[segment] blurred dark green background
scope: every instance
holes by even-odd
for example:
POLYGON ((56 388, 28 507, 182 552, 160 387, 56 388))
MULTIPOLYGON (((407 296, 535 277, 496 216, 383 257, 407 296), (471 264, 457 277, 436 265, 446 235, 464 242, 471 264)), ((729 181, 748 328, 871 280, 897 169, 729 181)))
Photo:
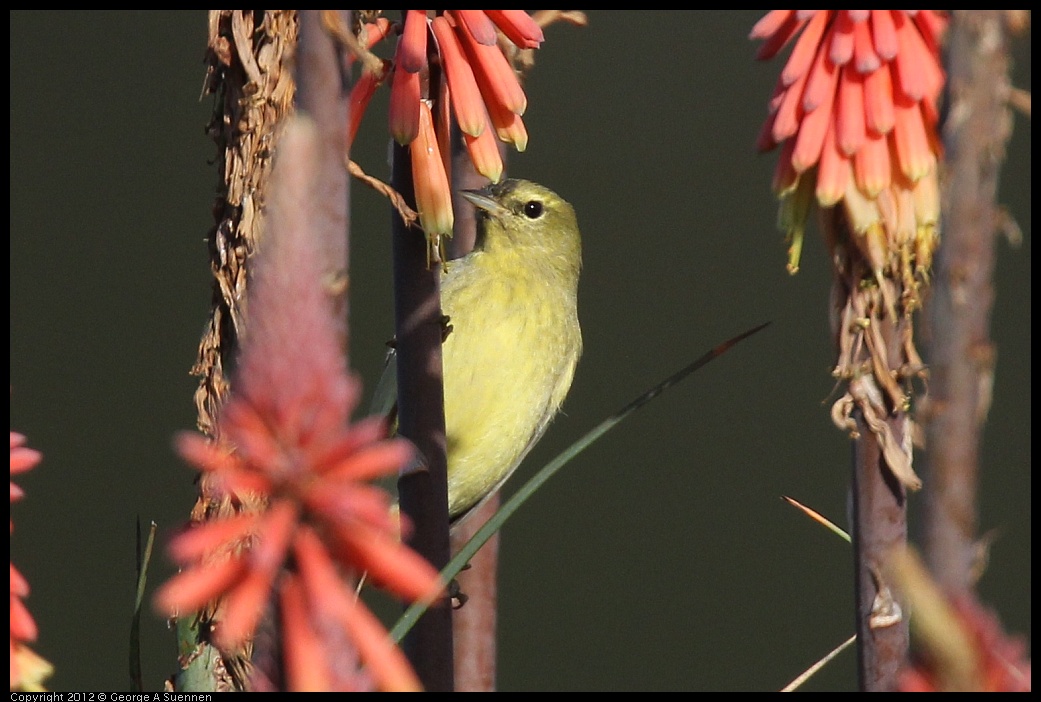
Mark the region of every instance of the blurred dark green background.
MULTIPOLYGON (((589 27, 552 26, 527 84, 529 149, 510 156, 509 174, 546 183, 576 204, 584 236, 585 261, 580 310, 586 349, 566 409, 514 479, 515 485, 610 413, 709 347, 764 320, 774 324, 637 414, 566 468, 506 526, 502 548, 500 688, 504 690, 579 689, 776 689, 853 632, 850 548, 782 503, 779 495, 794 495, 845 526, 849 441, 829 423, 832 354, 826 315, 830 270, 815 231, 797 277, 788 276, 769 183, 776 155, 758 156, 753 146, 781 62, 758 64, 747 35, 758 13, 592 12, 589 27)), ((134 589, 134 523, 154 520, 166 531, 185 520, 193 501, 192 474, 170 451, 171 434, 194 425, 192 364, 211 295, 205 240, 218 175, 211 163, 216 149, 204 134, 212 100, 199 101, 207 20, 204 11, 186 12, 11 12, 11 424, 45 455, 41 467, 18 480, 29 496, 14 508, 13 559, 33 584, 28 604, 40 626, 39 652, 57 665, 53 690, 127 690, 127 640, 134 589)), ((1011 631, 1030 636, 1031 212, 1030 123, 1017 115, 999 197, 1025 233, 1019 248, 999 242, 992 334, 998 350, 994 397, 982 453, 981 528, 1000 530, 979 591, 1011 631)), ((392 329, 388 205, 357 184, 353 187, 352 362, 372 388, 392 329)), ((142 634, 147 684, 157 690, 174 667, 174 636, 149 614, 142 634)), ((352 156, 374 175, 386 174, 385 92, 375 101, 352 156)), ((811 689, 853 690, 856 667, 848 651, 809 685, 811 689)), ((1016 43, 1015 83, 1030 89, 1030 33, 1016 43)), ((160 556, 149 587, 171 571, 160 556)))

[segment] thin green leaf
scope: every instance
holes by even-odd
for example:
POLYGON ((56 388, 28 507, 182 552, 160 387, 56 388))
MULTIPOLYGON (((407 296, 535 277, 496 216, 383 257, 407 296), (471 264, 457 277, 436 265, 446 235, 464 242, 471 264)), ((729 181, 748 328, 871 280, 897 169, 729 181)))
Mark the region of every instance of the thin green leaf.
MULTIPOLYGON (((541 469, 510 498, 475 534, 449 562, 441 572, 444 582, 451 582, 477 552, 502 526, 509 517, 539 488, 573 458, 608 431, 634 412, 711 361, 724 353, 738 343, 768 326, 768 322, 755 327, 720 344, 635 399, 616 413, 596 426, 541 469)), ((429 603, 418 602, 408 607, 391 632, 391 636, 399 643, 428 607, 429 603)))
POLYGON ((149 532, 143 554, 141 547, 141 525, 138 517, 136 529, 137 587, 130 632, 129 653, 129 670, 131 681, 134 691, 143 692, 143 684, 140 653, 140 618, 142 604, 144 597, 148 565, 151 558, 157 527, 155 521, 151 522, 149 532))

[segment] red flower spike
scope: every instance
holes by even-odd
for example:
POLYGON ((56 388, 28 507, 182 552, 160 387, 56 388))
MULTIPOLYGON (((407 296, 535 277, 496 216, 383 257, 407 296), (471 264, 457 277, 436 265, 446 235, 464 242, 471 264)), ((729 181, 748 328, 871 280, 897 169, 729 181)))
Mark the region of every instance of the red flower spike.
POLYGON ((544 40, 544 34, 536 22, 524 10, 484 10, 485 14, 489 17, 510 41, 520 48, 538 48, 544 40))
POLYGON ((451 104, 461 131, 472 136, 479 136, 485 129, 487 125, 483 100, 471 67, 464 55, 458 40, 447 19, 442 16, 434 19, 431 26, 437 40, 451 95, 451 104))
POLYGON ((449 10, 450 14, 459 20, 459 23, 466 27, 467 31, 478 43, 488 46, 496 46, 498 36, 494 24, 482 10, 449 10))
MULTIPOLYGON (((875 233, 857 244, 874 264, 894 267, 890 272, 915 289, 935 243, 938 206, 925 197, 914 226, 908 226, 913 219, 895 216, 897 201, 918 202, 912 194, 919 181, 936 178, 936 163, 941 151, 936 103, 945 81, 938 49, 946 18, 938 11, 829 11, 770 11, 755 25, 750 36, 765 41, 760 53, 774 54, 780 46, 796 39, 768 104, 769 113, 755 145, 761 150, 780 146, 783 151, 774 176, 774 188, 783 199, 781 220, 792 238, 801 236, 808 207, 790 200, 807 192, 798 174, 808 174, 819 205, 831 207, 844 199, 848 217, 863 223, 871 219, 875 198, 889 198, 893 214, 875 233), (887 241, 901 253, 883 250, 887 241), (793 30, 794 19, 805 24, 793 30)), ((918 303, 914 289, 907 294, 910 306, 918 303)))
POLYGON ((410 73, 417 73, 427 66, 427 16, 425 10, 407 10, 404 22, 404 28, 397 49, 394 60, 396 69, 401 69, 410 73))
MULTIPOLYGON (((360 398, 360 383, 347 370, 341 343, 342 329, 324 285, 321 245, 309 236, 306 191, 310 183, 300 165, 311 162, 320 144, 308 120, 295 117, 281 137, 269 202, 269 228, 254 263, 249 302, 249 332, 244 338, 233 389, 218 418, 219 445, 210 445, 200 436, 182 435, 176 445, 219 489, 252 491, 241 501, 257 511, 205 524, 174 538, 170 552, 185 570, 160 588, 154 602, 163 613, 180 617, 205 606, 214 623, 214 640, 221 648, 237 650, 251 637, 274 596, 286 595, 289 606, 309 607, 316 598, 295 596, 281 584, 304 572, 299 560, 290 557, 301 539, 311 538, 330 564, 333 552, 345 575, 372 569, 388 575, 381 580, 401 592, 430 592, 441 587, 434 569, 400 542, 390 510, 390 497, 365 480, 398 472, 412 451, 400 441, 385 441, 383 420, 361 421, 356 431, 348 421, 360 398), (343 533, 362 533, 373 542, 360 559, 342 546, 343 533)), ((310 609, 306 616, 330 660, 344 661, 356 655, 348 625, 310 609)), ((347 602, 354 600, 354 582, 336 577, 326 585, 347 602)), ((306 647, 307 631, 290 627, 289 635, 306 647)), ((297 668, 293 680, 317 680, 297 668)), ((259 687, 271 686, 259 676, 254 683, 259 687)), ((280 642, 282 650, 294 643, 293 638, 280 642)), ((333 683, 342 682, 333 670, 333 683)))

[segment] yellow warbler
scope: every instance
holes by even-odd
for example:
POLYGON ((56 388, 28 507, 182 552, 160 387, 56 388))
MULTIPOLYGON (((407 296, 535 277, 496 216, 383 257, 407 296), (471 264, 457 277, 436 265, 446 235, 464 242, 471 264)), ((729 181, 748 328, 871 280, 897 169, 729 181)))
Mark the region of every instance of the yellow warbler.
MULTIPOLYGON (((441 284, 441 304, 451 326, 443 345, 443 378, 447 448, 449 516, 455 524, 503 484, 548 427, 569 391, 583 345, 577 312, 577 290, 581 264, 581 240, 573 206, 549 189, 525 180, 507 180, 480 190, 462 193, 478 210, 475 250, 465 256, 448 262, 441 284)), ((390 357, 374 401, 386 411, 396 396, 396 363, 390 357)))

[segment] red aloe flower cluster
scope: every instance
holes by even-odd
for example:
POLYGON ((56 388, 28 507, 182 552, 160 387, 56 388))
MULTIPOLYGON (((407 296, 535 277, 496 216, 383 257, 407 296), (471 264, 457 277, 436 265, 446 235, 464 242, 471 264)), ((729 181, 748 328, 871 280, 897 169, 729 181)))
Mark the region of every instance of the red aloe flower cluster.
POLYGON ((899 250, 919 256, 919 269, 928 268, 935 245, 939 206, 936 166, 941 147, 937 137, 938 103, 945 79, 940 60, 940 40, 948 19, 939 11, 863 10, 769 11, 753 28, 751 38, 764 40, 756 58, 769 60, 798 35, 769 104, 770 111, 757 145, 762 152, 782 145, 773 185, 782 198, 782 226, 795 238, 790 266, 797 269, 802 230, 813 195, 821 206, 830 207, 843 200, 865 256, 880 273, 899 250))
MULTIPOLYGON (((499 44, 499 33, 519 49, 539 48, 544 36, 538 24, 523 10, 447 10, 431 18, 426 10, 407 10, 391 69, 390 132, 401 145, 411 145, 413 177, 420 223, 430 239, 452 234, 453 218, 445 157, 448 151, 447 132, 436 134, 430 100, 423 97, 424 85, 428 85, 431 54, 435 53, 444 77, 441 94, 436 96, 445 116, 450 108, 460 128, 475 169, 494 183, 502 178, 503 166, 496 139, 525 150, 528 136, 521 118, 526 108, 526 98, 514 70, 499 44)), ((350 141, 377 85, 385 79, 385 64, 372 70, 367 67, 352 91, 350 141)), ((371 46, 387 35, 389 25, 382 19, 364 26, 364 45, 371 46)))
MULTIPOLYGON (((434 598, 442 588, 436 570, 402 543, 389 495, 369 481, 396 472, 412 458, 412 446, 402 439, 386 439, 387 425, 381 416, 349 424, 360 397, 360 383, 348 370, 331 298, 323 287, 321 248, 306 227, 307 212, 285 211, 299 194, 278 191, 278 163, 269 226, 251 279, 248 325, 231 394, 218 420, 219 443, 196 433, 184 433, 177 438, 177 450, 237 506, 263 506, 189 528, 171 540, 170 554, 184 569, 156 593, 157 607, 170 616, 185 616, 221 598, 212 640, 225 651, 237 651, 253 635, 266 611, 278 612, 284 683, 293 690, 365 689, 412 690, 420 686, 407 661, 377 619, 357 598, 356 587, 361 575, 409 600, 434 598)), ((305 132, 303 127, 288 127, 279 145, 286 160, 305 132)))
MULTIPOLYGON (((36 640, 38 632, 36 624, 23 601, 30 593, 28 581, 11 562, 10 567, 10 690, 42 691, 41 682, 52 673, 51 665, 33 652, 26 644, 36 640)), ((41 460, 40 453, 25 446, 25 437, 12 431, 10 435, 10 476, 23 473, 35 467, 41 460)), ((13 503, 24 496, 23 491, 11 481, 10 486, 10 502, 13 503)), ((13 534, 13 519, 9 528, 13 534)))

